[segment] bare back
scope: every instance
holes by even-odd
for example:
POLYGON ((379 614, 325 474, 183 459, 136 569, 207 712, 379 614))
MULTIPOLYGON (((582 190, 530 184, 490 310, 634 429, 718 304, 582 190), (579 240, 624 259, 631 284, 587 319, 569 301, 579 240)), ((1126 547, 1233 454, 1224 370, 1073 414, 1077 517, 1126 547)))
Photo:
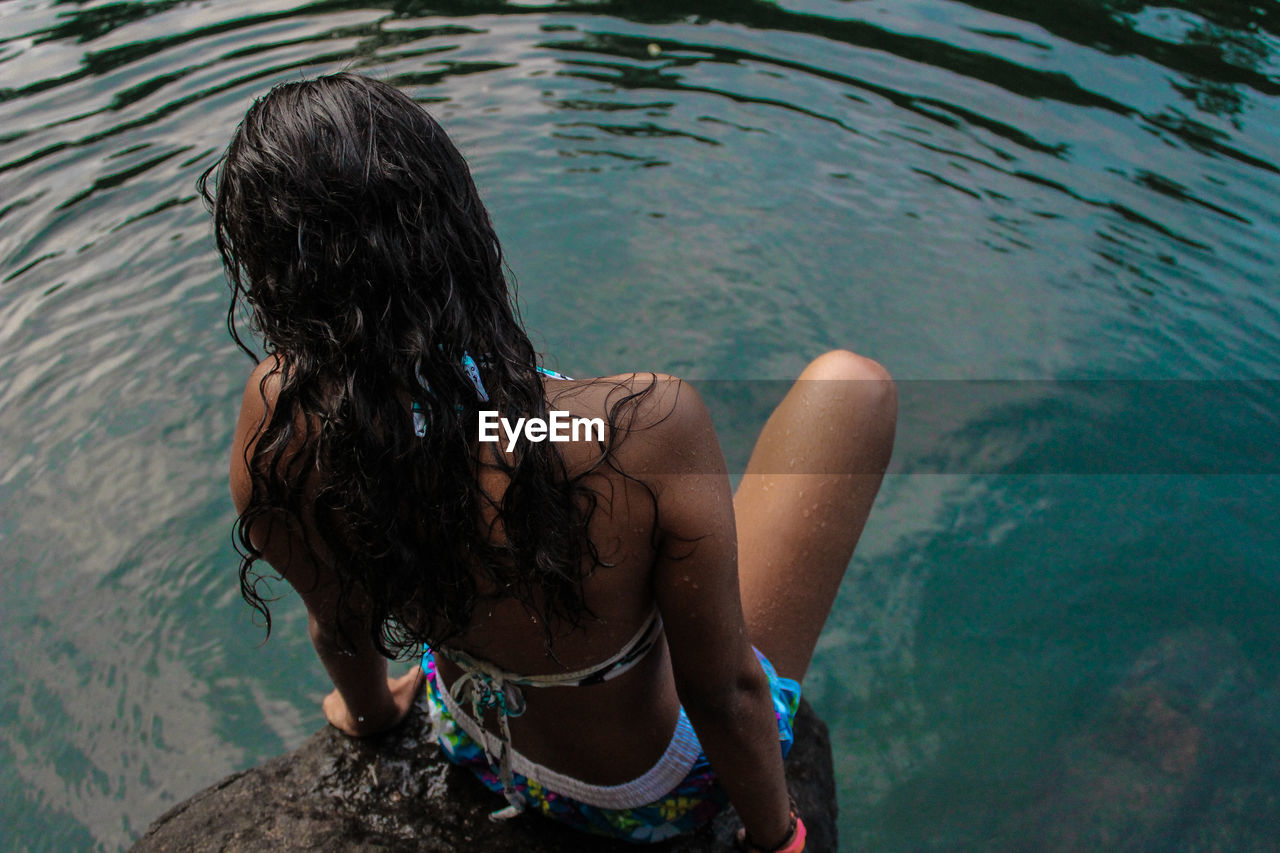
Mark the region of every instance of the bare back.
MULTIPOLYGON (((583 482, 600 497, 588 531, 602 562, 583 582, 588 612, 578 630, 558 631, 551 650, 546 647, 544 627, 534 611, 513 598, 493 596, 480 600, 466 634, 448 645, 511 672, 530 676, 551 675, 590 667, 622 648, 650 616, 656 605, 652 579, 661 539, 655 493, 642 480, 622 475, 650 466, 651 441, 639 439, 653 424, 664 401, 656 400, 640 409, 634 431, 620 441, 611 466, 598 466, 583 482)), ((510 721, 514 747, 533 761, 591 784, 616 785, 641 775, 661 756, 671 737, 679 706, 664 636, 642 661, 622 677, 586 687, 560 687, 526 691, 526 713, 510 721)), ((568 412, 571 417, 607 420, 609 402, 620 394, 660 384, 651 374, 580 381, 546 379, 548 409, 568 412)), ((590 469, 600 456, 599 444, 585 439, 557 444, 570 474, 590 469)), ((485 468, 479 482, 491 501, 500 501, 506 479, 494 468, 485 468)), ((462 670, 442 656, 436 662, 447 685, 459 678, 462 670)), ((501 454, 500 445, 486 446, 501 454)), ((496 732, 494 719, 485 721, 496 732)))
MULTIPOLYGON (((689 443, 676 435, 688 425, 676 414, 683 386, 669 377, 639 374, 580 381, 545 379, 548 407, 580 418, 608 418, 608 408, 620 397, 652 385, 653 389, 626 419, 629 432, 618 440, 609 465, 599 465, 582 481, 599 496, 588 531, 602 563, 584 579, 584 598, 588 611, 577 629, 556 628, 553 646, 548 651, 544 627, 534 610, 513 597, 482 593, 466 632, 448 645, 511 672, 532 676, 562 673, 597 664, 619 650, 662 603, 654 588, 664 541, 682 542, 707 536, 705 528, 677 533, 660 526, 666 516, 661 504, 673 496, 664 460, 673 448, 689 443)), ((640 776, 662 755, 674 731, 680 704, 665 633, 641 662, 619 678, 586 687, 559 687, 527 691, 527 711, 510 721, 513 746, 534 762, 592 784, 614 785, 640 776)), ((232 460, 231 480, 238 507, 243 508, 250 489, 245 459, 258 425, 274 403, 273 362, 267 359, 255 370, 247 385, 232 460)), ((307 603, 315 634, 317 617, 329 605, 322 591, 337 588, 337 577, 323 559, 300 561, 298 542, 258 543, 268 561, 289 580, 307 603)), ((715 498, 692 501, 712 511, 704 524, 715 528, 721 543, 733 543, 732 501, 726 477, 701 476, 694 479, 716 492, 715 498)), ((559 442, 557 446, 571 475, 593 468, 602 451, 594 440, 559 442)), ((506 483, 498 468, 481 466, 481 486, 492 500, 500 499, 506 483)), ((446 684, 453 684, 462 671, 441 655, 436 662, 446 684)), ((496 719, 490 714, 484 724, 496 732, 496 719)), ((689 492, 690 480, 684 478, 678 491, 689 492)), ((670 625, 669 605, 661 613, 670 625)), ((718 444, 706 451, 719 457, 718 444)), ((736 610, 736 575, 732 582, 736 610)))

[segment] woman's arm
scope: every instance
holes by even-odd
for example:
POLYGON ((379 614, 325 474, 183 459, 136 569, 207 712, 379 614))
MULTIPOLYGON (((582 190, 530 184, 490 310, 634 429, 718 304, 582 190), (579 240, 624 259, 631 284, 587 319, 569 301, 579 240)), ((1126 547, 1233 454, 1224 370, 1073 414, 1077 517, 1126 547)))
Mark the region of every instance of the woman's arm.
POLYGON ((731 490, 720 447, 704 404, 693 389, 673 379, 661 378, 653 404, 667 416, 655 427, 631 435, 652 450, 645 454, 657 475, 645 478, 656 486, 662 547, 655 571, 655 593, 664 620, 678 693, 707 755, 751 838, 769 844, 786 836, 789 823, 789 804, 776 719, 768 682, 754 653, 742 614, 737 572, 737 542, 731 490))
MULTIPOLYGON (((307 607, 310 639, 336 689, 323 700, 322 708, 329 723, 353 736, 372 735, 394 727, 406 716, 423 681, 420 667, 397 679, 387 678, 387 662, 372 643, 368 624, 354 617, 339 625, 337 618, 338 581, 332 569, 307 546, 298 520, 280 512, 261 517, 250 530, 250 539, 269 564, 294 587, 307 607)), ((257 366, 246 384, 230 459, 230 485, 237 512, 243 513, 250 500, 252 489, 249 466, 258 431, 269 415, 278 387, 275 360, 268 358, 257 366)))

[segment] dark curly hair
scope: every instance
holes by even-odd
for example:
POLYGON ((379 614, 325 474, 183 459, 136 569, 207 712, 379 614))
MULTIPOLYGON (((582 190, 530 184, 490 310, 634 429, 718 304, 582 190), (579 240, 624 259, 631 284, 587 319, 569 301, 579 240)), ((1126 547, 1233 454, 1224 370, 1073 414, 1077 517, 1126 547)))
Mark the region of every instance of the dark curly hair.
MULTIPOLYGON (((568 471, 555 443, 521 442, 511 458, 482 463, 476 450, 478 396, 462 362, 469 353, 479 362, 492 407, 506 414, 545 417, 548 409, 533 347, 521 324, 504 273, 503 252, 465 161, 438 123, 411 97, 384 82, 346 73, 278 86, 249 109, 222 158, 201 176, 199 190, 213 210, 216 241, 233 292, 227 325, 238 346, 251 356, 235 325, 245 306, 276 367, 279 389, 270 417, 259 426, 248 467, 253 492, 236 526, 242 596, 271 623, 250 529, 281 512, 298 521, 313 555, 322 553, 340 580, 339 618, 357 601, 379 651, 393 657, 464 633, 482 589, 517 597, 541 616, 550 648, 552 624, 579 626, 587 613, 582 580, 603 562, 587 533, 600 496, 568 471), (496 501, 477 482, 480 465, 501 467, 509 483, 496 501), (426 433, 415 430, 409 404, 421 411, 426 433)), ((609 406, 609 431, 593 470, 608 462, 632 393, 624 393, 609 406)))

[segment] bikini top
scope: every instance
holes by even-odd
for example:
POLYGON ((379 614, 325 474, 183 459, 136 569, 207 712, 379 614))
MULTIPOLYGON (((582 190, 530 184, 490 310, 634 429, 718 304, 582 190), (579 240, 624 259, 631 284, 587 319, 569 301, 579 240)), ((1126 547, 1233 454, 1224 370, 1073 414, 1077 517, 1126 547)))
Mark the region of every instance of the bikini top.
MULTIPOLYGON (((490 398, 483 384, 477 363, 469 353, 464 352, 461 363, 477 394, 479 402, 488 402, 490 398)), ((423 408, 419 402, 412 402, 412 413, 415 435, 420 438, 426 435, 427 429, 427 423, 423 408)), ((556 380, 570 380, 570 377, 537 365, 534 369, 540 374, 556 380)), ((423 388, 429 392, 430 388, 419 366, 416 370, 417 377, 423 388)))
MULTIPOLYGON (((524 676, 506 671, 492 663, 469 655, 459 650, 442 647, 435 650, 463 670, 463 674, 448 690, 449 697, 459 706, 469 698, 473 717, 478 725, 487 709, 496 711, 500 728, 499 775, 508 806, 489 815, 495 820, 508 819, 524 810, 524 802, 515 791, 511 763, 511 738, 509 720, 524 713, 526 706, 523 687, 582 687, 606 682, 625 673, 645 658, 660 637, 663 625, 656 603, 649 616, 630 640, 615 654, 603 662, 571 672, 534 676, 524 676)), ((479 402, 489 402, 489 396, 482 382, 477 363, 468 353, 464 353, 461 363, 476 392, 479 402)), ((420 437, 426 434, 427 424, 420 404, 414 402, 412 408, 415 433, 420 437)), ((538 366, 537 372, 552 379, 569 380, 569 376, 538 366)), ((430 390, 419 369, 418 378, 426 390, 430 390)))
POLYGON ((459 650, 441 647, 434 650, 463 670, 463 675, 448 688, 448 694, 459 706, 469 699, 472 715, 478 723, 486 710, 496 710, 500 731, 500 750, 496 757, 504 795, 510 805, 490 815, 495 821, 512 817, 524 810, 524 802, 515 791, 511 766, 511 739, 509 719, 524 714, 526 702, 522 687, 582 687, 607 682, 625 673, 643 660, 656 644, 664 626, 656 603, 649 616, 631 639, 615 654, 603 662, 571 672, 531 676, 525 676, 509 672, 491 663, 469 655, 459 650))

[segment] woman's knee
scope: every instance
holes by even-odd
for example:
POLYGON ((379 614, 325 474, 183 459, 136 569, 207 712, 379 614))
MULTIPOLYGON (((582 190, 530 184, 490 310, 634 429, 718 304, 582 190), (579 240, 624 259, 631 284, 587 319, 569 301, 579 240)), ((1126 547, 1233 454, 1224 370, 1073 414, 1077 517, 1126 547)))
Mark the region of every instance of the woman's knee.
POLYGON ((861 380, 891 380, 888 371, 876 361, 847 350, 837 349, 826 352, 812 360, 806 367, 801 375, 800 379, 817 379, 834 380, 838 379, 861 380))
POLYGON ((813 387, 821 389, 822 396, 833 403, 842 404, 856 410, 859 420, 877 421, 892 429, 897 417, 897 390, 893 378, 885 367, 876 361, 846 350, 832 350, 814 359, 801 374, 800 380, 821 380, 824 384, 813 387))

